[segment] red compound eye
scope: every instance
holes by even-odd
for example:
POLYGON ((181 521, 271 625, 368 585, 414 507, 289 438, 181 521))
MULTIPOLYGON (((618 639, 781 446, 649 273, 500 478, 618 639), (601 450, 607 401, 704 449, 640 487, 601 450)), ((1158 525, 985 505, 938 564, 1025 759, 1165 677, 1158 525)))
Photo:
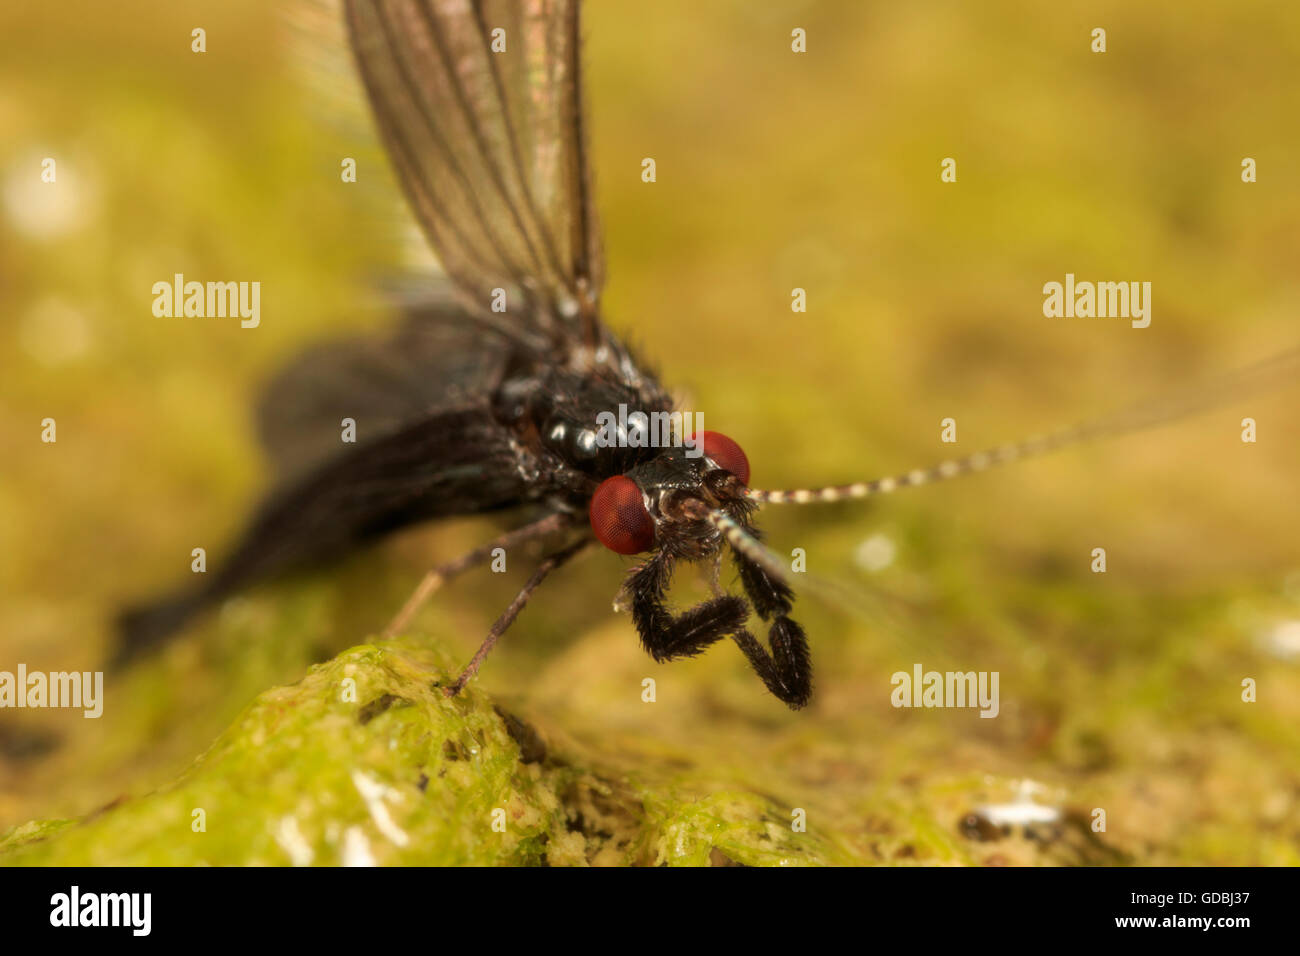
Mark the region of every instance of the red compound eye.
POLYGON ((645 505, 641 490, 632 479, 621 475, 606 479, 597 488, 590 502, 589 514, 591 526, 597 538, 604 546, 617 553, 627 555, 642 553, 650 549, 654 540, 655 524, 645 505))
POLYGON ((704 454, 722 468, 736 475, 745 485, 749 484, 750 468, 747 457, 739 445, 732 439, 720 433, 706 430, 701 433, 704 454))

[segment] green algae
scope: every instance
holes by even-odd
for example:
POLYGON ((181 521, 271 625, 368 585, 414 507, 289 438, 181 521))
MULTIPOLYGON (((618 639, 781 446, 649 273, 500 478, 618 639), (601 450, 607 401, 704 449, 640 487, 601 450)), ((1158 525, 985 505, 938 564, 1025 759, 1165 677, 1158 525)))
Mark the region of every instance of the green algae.
POLYGON ((581 768, 550 752, 532 726, 472 688, 452 700, 439 687, 449 674, 446 661, 426 647, 402 642, 357 646, 310 670, 299 682, 265 692, 173 783, 147 794, 121 799, 81 820, 24 824, 0 838, 0 862, 13 865, 581 865, 592 862, 698 864, 721 860, 749 865, 827 862, 823 843, 779 822, 779 809, 751 793, 717 792, 698 800, 672 799, 581 768))

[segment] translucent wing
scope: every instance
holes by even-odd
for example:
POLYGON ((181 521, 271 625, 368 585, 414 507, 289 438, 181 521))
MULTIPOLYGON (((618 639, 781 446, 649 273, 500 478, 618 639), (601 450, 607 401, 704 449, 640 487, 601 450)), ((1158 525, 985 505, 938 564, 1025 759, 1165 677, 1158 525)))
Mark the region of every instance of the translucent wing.
POLYGON ((583 125, 578 0, 345 0, 347 28, 380 133, 412 210, 470 310, 489 311, 494 289, 505 289, 508 316, 559 346, 599 343, 601 332, 595 309, 602 278, 601 243, 592 199, 583 125))

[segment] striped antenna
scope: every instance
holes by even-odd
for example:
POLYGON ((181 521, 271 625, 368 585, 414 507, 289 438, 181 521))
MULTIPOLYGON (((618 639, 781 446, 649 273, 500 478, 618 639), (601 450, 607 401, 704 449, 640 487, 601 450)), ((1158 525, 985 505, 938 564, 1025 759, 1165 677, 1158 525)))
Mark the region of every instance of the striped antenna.
POLYGON ((1176 421, 1260 391, 1296 383, 1300 375, 1300 347, 1215 379, 1164 396, 1154 401, 1132 406, 1107 416, 1047 434, 993 447, 962 458, 945 461, 933 466, 868 481, 817 489, 777 490, 750 489, 747 493, 750 499, 767 504, 831 502, 865 498, 982 471, 994 466, 1045 454, 1069 445, 1108 436, 1117 436, 1176 421))
POLYGON ((735 551, 750 562, 758 565, 780 581, 788 584, 790 572, 784 560, 765 546, 731 517, 720 510, 710 509, 706 518, 712 526, 717 529, 735 551))
MULTIPOLYGON (((787 560, 765 546, 730 516, 719 510, 711 509, 706 516, 710 524, 719 531, 731 547, 743 558, 758 565, 770 575, 788 586, 792 585, 792 571, 787 560)), ((862 591, 854 587, 814 574, 799 572, 802 589, 817 594, 851 612, 872 619, 880 619, 881 608, 870 603, 862 591)), ((903 629, 895 626, 892 632, 901 633, 903 629)))

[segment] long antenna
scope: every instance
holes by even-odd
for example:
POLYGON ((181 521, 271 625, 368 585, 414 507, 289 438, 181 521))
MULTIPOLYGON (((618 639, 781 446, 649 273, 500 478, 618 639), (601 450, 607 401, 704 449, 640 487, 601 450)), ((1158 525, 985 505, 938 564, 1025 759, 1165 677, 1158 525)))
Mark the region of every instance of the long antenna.
POLYGON ((735 551, 751 562, 758 565, 784 583, 789 583, 790 572, 784 559, 774 553, 749 533, 734 519, 721 510, 711 508, 707 514, 707 520, 727 541, 735 551))
MULTIPOLYGON (((764 569, 770 576, 790 586, 794 575, 787 559, 773 551, 752 535, 732 517, 717 509, 710 509, 705 518, 740 556, 764 569)), ((818 594, 850 611, 868 616, 879 616, 879 609, 870 605, 860 590, 834 580, 805 572, 798 572, 802 588, 818 594)))
POLYGON ((1199 384, 1167 394, 1154 401, 1130 406, 1110 415, 1050 433, 992 447, 961 458, 870 481, 813 489, 783 490, 748 490, 750 499, 767 504, 805 504, 860 499, 986 470, 991 467, 1041 455, 1083 441, 1129 433, 1179 420, 1260 391, 1296 383, 1300 375, 1300 348, 1295 348, 1271 358, 1199 384))

